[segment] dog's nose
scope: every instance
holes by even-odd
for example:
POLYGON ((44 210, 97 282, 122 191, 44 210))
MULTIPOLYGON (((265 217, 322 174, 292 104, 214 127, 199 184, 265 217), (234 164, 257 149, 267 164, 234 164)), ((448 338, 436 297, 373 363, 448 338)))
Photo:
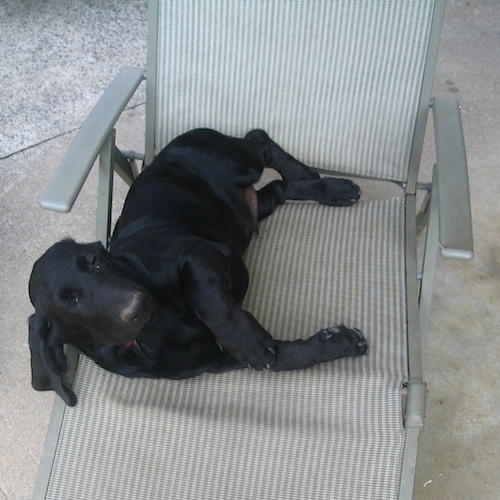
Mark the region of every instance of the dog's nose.
POLYGON ((130 293, 127 301, 128 305, 123 309, 120 314, 122 321, 129 323, 139 322, 145 319, 149 316, 151 309, 149 302, 149 299, 146 294, 140 291, 135 291, 130 293))

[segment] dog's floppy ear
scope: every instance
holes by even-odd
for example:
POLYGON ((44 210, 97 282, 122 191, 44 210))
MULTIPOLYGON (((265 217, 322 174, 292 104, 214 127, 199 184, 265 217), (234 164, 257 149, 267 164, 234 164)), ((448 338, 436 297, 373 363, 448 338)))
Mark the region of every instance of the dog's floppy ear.
POLYGON ((70 406, 75 406, 77 399, 72 390, 64 386, 63 381, 63 376, 67 368, 66 355, 65 357, 63 343, 58 339, 55 330, 56 326, 39 313, 36 313, 29 317, 29 343, 31 354, 32 385, 34 389, 40 391, 53 390, 70 406))

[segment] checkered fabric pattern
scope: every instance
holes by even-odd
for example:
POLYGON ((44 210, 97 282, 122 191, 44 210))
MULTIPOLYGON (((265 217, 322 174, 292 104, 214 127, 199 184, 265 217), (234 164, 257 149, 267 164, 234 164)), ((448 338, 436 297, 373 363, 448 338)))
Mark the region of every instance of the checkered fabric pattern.
POLYGON ((79 399, 77 406, 66 409, 47 497, 56 500, 103 499, 177 499, 181 500, 292 499, 386 500, 397 499, 405 435, 402 425, 402 385, 407 380, 404 245, 404 199, 363 201, 350 208, 331 208, 312 203, 287 203, 262 223, 246 258, 251 274, 251 286, 245 305, 277 338, 288 339, 307 336, 326 326, 342 322, 363 329, 369 343, 368 355, 326 363, 305 370, 275 373, 245 370, 217 375, 205 375, 182 381, 128 379, 104 371, 85 358, 81 359, 74 387, 79 399))

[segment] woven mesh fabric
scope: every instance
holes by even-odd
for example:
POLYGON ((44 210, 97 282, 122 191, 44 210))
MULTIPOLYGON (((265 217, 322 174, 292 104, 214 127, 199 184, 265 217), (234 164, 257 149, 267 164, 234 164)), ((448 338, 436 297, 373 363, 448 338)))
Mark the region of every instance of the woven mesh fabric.
POLYGON ((277 337, 284 339, 307 336, 326 326, 343 322, 363 329, 369 342, 369 354, 360 358, 339 360, 299 371, 275 373, 245 370, 217 375, 205 375, 182 381, 127 379, 104 371, 85 358, 81 359, 74 387, 79 399, 76 407, 66 409, 47 497, 56 500, 101 499, 179 499, 183 500, 224 499, 337 499, 368 500, 397 498, 404 441, 401 388, 407 378, 405 328, 404 201, 400 199, 360 202, 352 208, 330 208, 311 203, 288 203, 263 222, 247 256, 252 282, 245 306, 277 337))
POLYGON ((359 175, 401 181, 406 180, 434 2, 430 0, 327 0, 304 1, 294 0, 229 1, 225 0, 160 0, 158 20, 158 45, 155 114, 155 154, 173 137, 192 128, 209 127, 230 135, 241 136, 254 127, 265 129, 284 149, 311 166, 359 175))

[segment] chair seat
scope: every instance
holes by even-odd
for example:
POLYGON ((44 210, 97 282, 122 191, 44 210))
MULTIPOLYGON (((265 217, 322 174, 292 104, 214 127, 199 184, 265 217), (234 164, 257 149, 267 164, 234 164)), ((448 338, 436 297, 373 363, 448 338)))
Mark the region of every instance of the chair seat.
POLYGON ((129 379, 104 371, 82 356, 73 387, 79 398, 77 406, 66 408, 47 497, 60 500, 85 498, 126 499, 323 499, 397 499, 404 445, 402 391, 407 375, 406 306, 404 240, 404 199, 397 198, 360 202, 351 208, 331 208, 312 203, 286 203, 261 224, 246 257, 252 283, 244 305, 277 338, 290 339, 308 336, 324 327, 342 323, 362 329, 370 345, 367 356, 326 363, 302 371, 274 373, 245 370, 217 375, 204 375, 184 381, 129 379))

